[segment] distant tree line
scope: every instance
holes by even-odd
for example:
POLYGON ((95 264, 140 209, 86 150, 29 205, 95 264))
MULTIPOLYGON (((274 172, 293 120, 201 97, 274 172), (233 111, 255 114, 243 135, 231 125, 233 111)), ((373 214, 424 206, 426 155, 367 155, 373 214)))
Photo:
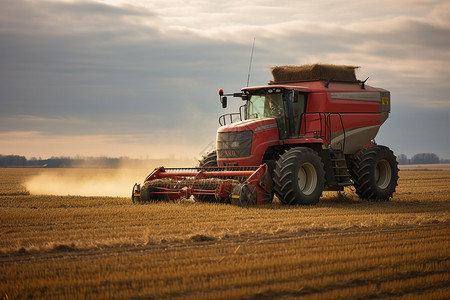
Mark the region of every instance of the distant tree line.
MULTIPOLYGON (((69 157, 53 157, 46 159, 37 158, 33 157, 28 160, 25 156, 13 155, 0 155, 0 167, 37 167, 60 168, 82 167, 99 168, 119 168, 125 166, 141 167, 143 164, 161 161, 161 159, 157 160, 145 159, 134 159, 126 157, 115 158, 105 157, 77 157, 73 158, 69 157)), ((404 154, 398 154, 397 159, 400 165, 415 164, 429 164, 450 163, 450 159, 440 159, 435 153, 420 153, 415 155, 411 158, 409 158, 404 154)))
POLYGON ((13 155, 0 155, 0 167, 37 167, 60 168, 82 167, 97 168, 119 168, 124 166, 135 167, 161 160, 143 159, 134 159, 126 157, 115 158, 105 157, 77 157, 73 158, 69 157, 53 157, 46 159, 37 158, 33 157, 28 160, 25 156, 13 155))
POLYGON ((441 159, 434 153, 418 153, 411 157, 413 158, 409 158, 404 154, 399 154, 397 157, 398 162, 400 165, 404 165, 413 164, 411 165, 420 164, 433 164, 446 163, 450 163, 450 159, 441 159))

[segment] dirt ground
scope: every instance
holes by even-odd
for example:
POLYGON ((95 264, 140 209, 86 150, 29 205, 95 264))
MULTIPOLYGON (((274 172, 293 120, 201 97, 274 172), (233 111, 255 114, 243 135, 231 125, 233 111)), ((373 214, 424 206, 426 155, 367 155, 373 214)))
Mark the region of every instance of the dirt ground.
MULTIPOLYGON (((359 199, 351 189, 339 195, 335 192, 325 193, 316 207, 284 206, 276 200, 272 204, 244 209, 233 205, 197 203, 186 201, 133 205, 129 198, 79 195, 34 195, 25 187, 30 179, 56 171, 41 169, 0 169, 0 296, 4 299, 41 298, 104 299, 109 298, 250 299, 296 298, 309 299, 365 299, 369 298, 438 299, 450 299, 450 170, 401 171, 399 184, 392 200, 387 202, 371 202, 359 199)), ((60 178, 80 183, 89 173, 94 178, 113 176, 114 170, 81 170, 72 169, 57 174, 60 178)))

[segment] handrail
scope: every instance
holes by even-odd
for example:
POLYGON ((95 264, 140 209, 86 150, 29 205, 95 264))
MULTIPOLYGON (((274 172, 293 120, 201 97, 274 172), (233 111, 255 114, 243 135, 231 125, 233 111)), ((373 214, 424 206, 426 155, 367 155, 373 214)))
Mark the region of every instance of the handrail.
POLYGON ((246 116, 244 115, 246 114, 245 109, 246 105, 244 104, 239 107, 239 112, 237 113, 231 113, 225 114, 219 117, 218 121, 220 126, 225 126, 226 124, 227 117, 229 117, 230 123, 230 124, 235 122, 233 116, 239 116, 239 121, 241 121, 243 120, 242 115, 246 116), (243 107, 244 109, 244 114, 242 111, 243 107))
POLYGON ((242 119, 242 117, 240 113, 228 113, 230 114, 225 114, 219 117, 219 122, 220 126, 225 126, 227 124, 226 119, 227 121, 227 117, 229 117, 230 123, 234 123, 233 120, 233 116, 238 115, 239 117, 239 121, 243 120, 242 119))
POLYGON ((306 124, 306 118, 302 117, 305 115, 313 115, 315 114, 319 116, 320 128, 320 136, 325 142, 331 146, 332 125, 331 118, 332 115, 338 115, 343 133, 343 140, 342 147, 341 151, 344 151, 345 147, 346 139, 346 131, 344 126, 342 117, 341 113, 331 112, 307 112, 301 114, 301 126, 303 126, 305 135, 309 133, 314 133, 318 131, 314 130, 307 131, 306 124), (325 126, 325 129, 329 136, 323 135, 323 126, 325 126), (325 124, 323 124, 322 115, 325 121, 325 124))

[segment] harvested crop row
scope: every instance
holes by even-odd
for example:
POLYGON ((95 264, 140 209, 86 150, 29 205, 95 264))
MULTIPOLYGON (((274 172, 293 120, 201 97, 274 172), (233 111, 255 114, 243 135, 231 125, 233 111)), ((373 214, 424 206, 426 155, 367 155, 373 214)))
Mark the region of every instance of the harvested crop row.
POLYGON ((229 205, 186 202, 133 205, 128 198, 61 196, 13 194, 23 189, 20 184, 25 176, 19 169, 5 169, 6 174, 10 172, 8 191, 0 195, 1 220, 0 261, 0 293, 3 298, 136 298, 143 297, 196 299, 200 298, 299 297, 311 299, 408 297, 420 296, 449 299, 450 247, 449 199, 450 189, 448 185, 449 171, 402 172, 398 193, 391 202, 377 203, 360 200, 349 189, 342 197, 332 193, 326 194, 316 207, 288 207, 276 202, 270 205, 245 209, 229 205), (431 179, 425 185, 417 183, 416 178, 431 179))

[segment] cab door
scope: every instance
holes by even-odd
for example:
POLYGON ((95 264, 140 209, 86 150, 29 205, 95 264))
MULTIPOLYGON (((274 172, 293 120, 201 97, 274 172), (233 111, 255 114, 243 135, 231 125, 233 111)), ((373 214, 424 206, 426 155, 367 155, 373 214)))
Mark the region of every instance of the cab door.
POLYGON ((285 110, 287 114, 286 117, 286 123, 288 124, 288 128, 286 138, 295 138, 300 135, 301 119, 303 114, 306 110, 306 105, 307 93, 302 93, 294 90, 289 93, 284 94, 284 99, 285 110))

